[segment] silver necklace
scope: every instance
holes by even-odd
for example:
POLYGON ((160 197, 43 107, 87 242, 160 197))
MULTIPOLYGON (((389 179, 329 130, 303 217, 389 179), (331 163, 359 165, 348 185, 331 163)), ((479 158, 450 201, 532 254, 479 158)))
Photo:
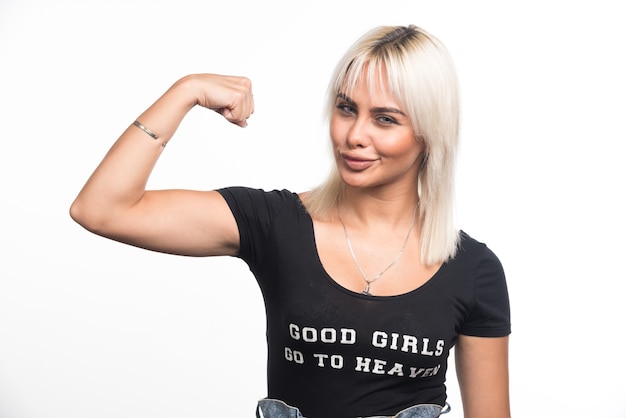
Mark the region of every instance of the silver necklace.
POLYGON ((401 249, 392 262, 387 267, 377 274, 372 279, 368 279, 356 256, 345 225, 338 211, 338 216, 343 229, 347 244, 352 257, 361 275, 366 283, 366 287, 361 293, 365 295, 371 296, 370 290, 370 285, 381 277, 386 272, 398 262, 405 250, 412 230, 414 226, 417 210, 419 203, 415 207, 412 218, 412 221, 401 249))

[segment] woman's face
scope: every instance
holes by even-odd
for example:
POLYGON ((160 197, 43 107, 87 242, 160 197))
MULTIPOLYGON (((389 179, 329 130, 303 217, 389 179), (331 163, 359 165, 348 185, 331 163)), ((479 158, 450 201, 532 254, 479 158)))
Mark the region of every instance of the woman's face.
POLYGON ((331 115, 330 132, 336 162, 339 173, 346 185, 360 188, 396 185, 404 185, 417 191, 417 180, 421 159, 421 155, 424 150, 423 142, 417 139, 406 111, 387 91, 386 85, 369 91, 367 83, 360 82, 349 96, 341 92, 337 95, 334 108, 331 115))

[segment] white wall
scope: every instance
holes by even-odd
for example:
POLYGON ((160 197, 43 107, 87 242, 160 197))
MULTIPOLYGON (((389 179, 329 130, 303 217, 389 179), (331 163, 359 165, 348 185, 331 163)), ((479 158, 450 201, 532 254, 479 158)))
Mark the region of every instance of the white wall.
MULTIPOLYGON (((154 187, 212 188, 231 185, 305 190, 323 178, 328 162, 320 122, 321 103, 328 76, 341 51, 372 25, 416 23, 443 39, 456 59, 463 89, 464 119, 458 190, 461 227, 494 249, 507 269, 513 312, 511 347, 511 387, 514 417, 625 417, 623 337, 625 310, 623 300, 624 202, 625 81, 624 44, 626 33, 617 1, 574 2, 542 1, 509 2, 489 1, 293 1, 88 1, 0 0, 0 418, 212 417, 229 411, 219 403, 228 400, 243 410, 235 416, 251 416, 256 400, 264 395, 264 319, 259 290, 244 264, 232 259, 193 259, 156 254, 115 243, 87 233, 68 218, 70 203, 115 138, 178 77, 191 72, 215 72, 250 76, 254 84, 256 111, 247 130, 229 126, 207 111, 194 109, 165 151, 149 186, 154 187)), ((449 386, 453 417, 462 417, 454 374, 449 386)))

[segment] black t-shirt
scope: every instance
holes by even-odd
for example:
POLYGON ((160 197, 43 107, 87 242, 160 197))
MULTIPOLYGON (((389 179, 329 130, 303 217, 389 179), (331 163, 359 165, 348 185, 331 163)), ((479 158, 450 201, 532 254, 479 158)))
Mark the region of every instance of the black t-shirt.
POLYGON ((445 377, 449 352, 460 334, 485 337, 500 337, 510 334, 509 298, 503 269, 497 257, 487 247, 461 232, 460 246, 455 258, 445 263, 427 283, 412 291, 398 296, 368 296, 345 289, 333 280, 324 269, 317 253, 312 220, 296 194, 286 190, 266 192, 262 190, 237 187, 220 190, 236 219, 240 235, 240 257, 248 264, 259 284, 264 298, 267 317, 268 369, 268 396, 298 407, 306 418, 323 418, 392 415, 409 406, 422 403, 446 404, 445 377))

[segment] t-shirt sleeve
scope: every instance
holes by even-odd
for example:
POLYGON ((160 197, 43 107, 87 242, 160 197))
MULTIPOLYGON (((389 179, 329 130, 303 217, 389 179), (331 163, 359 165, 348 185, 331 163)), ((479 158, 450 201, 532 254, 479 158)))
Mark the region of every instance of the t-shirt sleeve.
POLYGON ((510 305, 507 285, 504 271, 501 262, 489 248, 484 247, 484 253, 477 265, 475 270, 474 293, 474 300, 468 317, 460 329, 460 334, 471 336, 486 337, 501 337, 511 334, 510 305))
POLYGON ((270 191, 244 187, 230 187, 217 190, 225 199, 237 223, 240 239, 240 248, 237 256, 243 260, 251 267, 255 266, 262 258, 266 248, 265 243, 273 223, 281 209, 286 197, 291 193, 285 190, 281 191, 274 190, 270 191))

